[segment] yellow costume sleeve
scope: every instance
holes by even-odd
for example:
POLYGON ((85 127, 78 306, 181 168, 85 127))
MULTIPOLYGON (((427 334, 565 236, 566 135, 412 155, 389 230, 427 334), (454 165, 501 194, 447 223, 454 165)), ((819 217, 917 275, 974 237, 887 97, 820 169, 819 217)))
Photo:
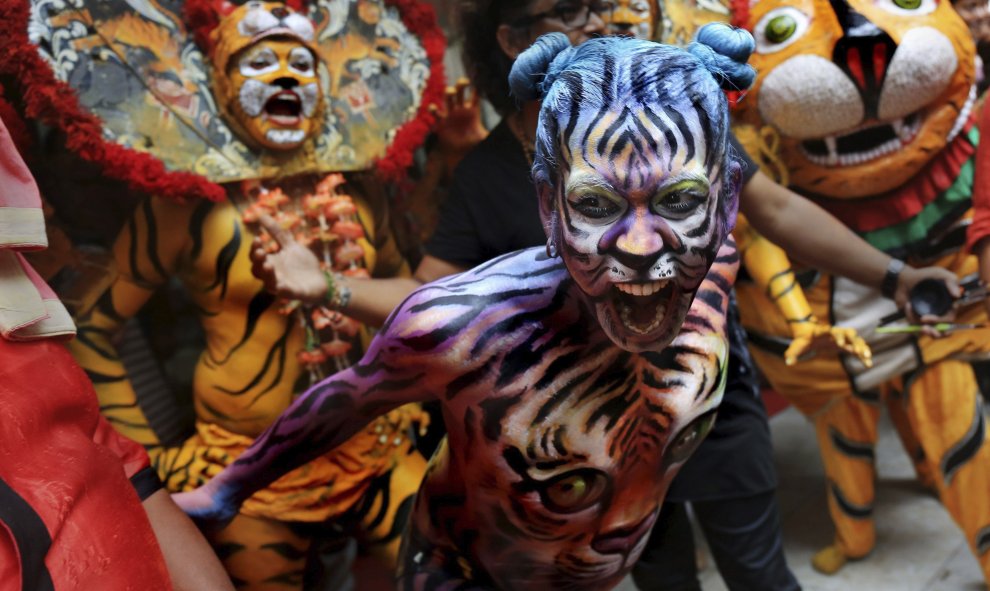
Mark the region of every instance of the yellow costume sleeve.
MULTIPOLYGON (((765 290, 767 296, 775 305, 790 327, 793 339, 785 354, 786 364, 792 365, 805 355, 823 346, 835 346, 858 357, 868 367, 872 365, 872 353, 866 343, 853 329, 836 327, 822 323, 815 317, 800 285, 797 281, 786 252, 765 238, 749 225, 744 216, 740 213, 734 233, 746 270, 757 285, 765 290)), ((788 186, 788 171, 778 156, 780 139, 776 131, 768 126, 759 129, 746 125, 733 126, 733 132, 740 143, 759 165, 762 172, 780 185, 788 186)))
POLYGON ((138 206, 115 241, 113 253, 118 272, 116 279, 98 298, 96 304, 77 318, 78 337, 69 344, 73 354, 92 380, 97 392, 102 413, 119 432, 154 451, 160 443, 139 405, 114 343, 114 338, 126 320, 136 314, 159 286, 165 282, 176 266, 188 236, 187 231, 191 207, 150 198, 138 206))
POLYGON ((871 351, 862 338, 852 329, 836 327, 821 323, 814 315, 802 289, 796 278, 786 253, 780 248, 762 236, 749 225, 744 216, 740 215, 734 232, 745 268, 756 284, 764 289, 768 298, 772 301, 790 326, 793 339, 785 354, 785 360, 788 365, 793 365, 803 356, 822 346, 826 342, 833 343, 841 349, 857 355, 867 366, 871 366, 871 351))

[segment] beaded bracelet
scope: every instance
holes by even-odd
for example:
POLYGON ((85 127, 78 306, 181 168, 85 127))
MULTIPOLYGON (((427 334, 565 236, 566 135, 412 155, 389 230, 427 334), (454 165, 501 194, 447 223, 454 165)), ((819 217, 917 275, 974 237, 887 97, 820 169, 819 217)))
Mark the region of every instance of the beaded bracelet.
POLYGON ((326 270, 323 270, 324 277, 326 282, 327 290, 323 300, 329 304, 333 301, 336 295, 337 289, 333 274, 326 270))
POLYGON ((340 282, 342 278, 339 274, 335 274, 325 270, 323 270, 327 286, 327 292, 324 299, 328 308, 339 311, 343 311, 349 305, 352 294, 350 289, 345 285, 340 282))

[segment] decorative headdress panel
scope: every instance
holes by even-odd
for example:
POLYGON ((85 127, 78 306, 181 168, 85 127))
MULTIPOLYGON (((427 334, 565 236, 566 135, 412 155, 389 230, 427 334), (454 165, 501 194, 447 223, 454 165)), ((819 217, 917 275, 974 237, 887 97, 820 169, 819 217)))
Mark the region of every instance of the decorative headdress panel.
POLYGON ((204 196, 220 200, 225 193, 216 184, 300 172, 340 172, 376 168, 387 178, 399 178, 434 121, 429 106, 442 100, 444 39, 431 6, 420 0, 323 0, 237 3, 213 0, 31 0, 0 3, 0 72, 19 81, 27 115, 65 131, 69 149, 102 166, 106 175, 127 181, 134 189, 172 197, 204 196), (322 127, 302 158, 258 150, 245 143, 219 108, 211 81, 215 64, 225 64, 240 51, 263 38, 275 36, 299 40, 319 57, 319 74, 325 97, 322 127))

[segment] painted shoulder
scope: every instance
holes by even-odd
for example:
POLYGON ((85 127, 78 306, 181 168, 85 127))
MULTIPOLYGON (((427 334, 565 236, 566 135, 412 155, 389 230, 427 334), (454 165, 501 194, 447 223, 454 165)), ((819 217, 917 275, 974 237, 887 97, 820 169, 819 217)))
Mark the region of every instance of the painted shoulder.
POLYGON ((571 280, 561 259, 549 259, 541 246, 507 254, 487 262, 461 274, 451 276, 423 286, 411 294, 389 319, 380 333, 390 340, 397 340, 412 351, 424 351, 453 346, 457 338, 474 327, 491 326, 522 312, 543 307, 556 298, 562 298, 562 288, 571 280))

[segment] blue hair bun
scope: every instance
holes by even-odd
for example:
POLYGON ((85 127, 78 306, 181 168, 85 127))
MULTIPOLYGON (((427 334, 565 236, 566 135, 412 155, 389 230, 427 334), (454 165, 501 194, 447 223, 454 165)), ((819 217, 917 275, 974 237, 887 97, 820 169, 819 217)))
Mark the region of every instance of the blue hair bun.
POLYGON ((712 74, 724 90, 744 90, 749 88, 755 80, 756 72, 747 62, 755 47, 755 42, 750 32, 722 23, 709 23, 698 30, 694 41, 686 48, 690 53, 699 59, 712 74))
MULTIPOLYGON (((513 65, 509 77, 509 85, 513 96, 520 101, 542 100, 552 84, 555 76, 547 75, 552 62, 563 52, 571 48, 571 43, 566 35, 558 32, 541 35, 534 44, 518 56, 513 65)), ((555 68, 558 72, 563 68, 555 68)))

